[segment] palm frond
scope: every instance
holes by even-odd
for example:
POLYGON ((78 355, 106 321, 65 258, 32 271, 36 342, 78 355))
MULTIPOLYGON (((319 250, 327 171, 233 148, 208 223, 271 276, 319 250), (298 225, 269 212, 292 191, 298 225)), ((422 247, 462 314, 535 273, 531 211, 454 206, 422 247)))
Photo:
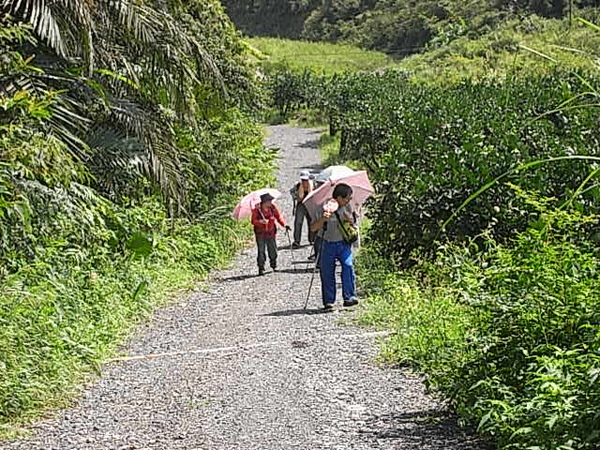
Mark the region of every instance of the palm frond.
POLYGON ((214 59, 185 20, 177 20, 166 8, 158 9, 130 0, 100 0, 94 4, 88 0, 0 0, 0 11, 6 11, 32 24, 37 35, 62 57, 69 55, 80 55, 84 58, 86 74, 90 77, 95 67, 106 68, 139 84, 142 72, 151 75, 144 77, 149 92, 155 92, 157 87, 168 95, 169 105, 177 111, 182 119, 194 120, 194 86, 206 80, 226 96, 226 89, 223 77, 214 59), (127 42, 119 48, 116 42, 127 42))
POLYGON ((0 6, 3 11, 17 17, 23 18, 26 21, 30 22, 38 36, 57 52, 60 56, 66 56, 67 53, 61 30, 53 14, 51 9, 45 0, 3 0, 0 6))
POLYGON ((51 83, 60 83, 64 85, 72 85, 79 84, 79 80, 64 76, 50 75, 43 73, 28 74, 8 74, 0 79, 0 93, 9 96, 15 95, 17 91, 26 91, 40 98, 52 96, 53 100, 49 107, 52 116, 44 122, 48 132, 65 142, 71 152, 81 160, 85 160, 88 148, 82 137, 86 128, 91 121, 81 111, 85 108, 75 98, 71 98, 65 93, 56 96, 56 85, 52 87, 51 83))
POLYGON ((31 24, 37 36, 59 55, 64 58, 77 53, 82 53, 85 61, 88 74, 93 70, 94 50, 93 42, 94 22, 93 18, 94 4, 81 0, 0 0, 0 12, 8 13, 31 24))
POLYGON ((147 164, 148 154, 139 140, 134 136, 121 129, 117 129, 111 123, 104 123, 93 126, 86 140, 91 150, 91 159, 86 163, 94 179, 94 186, 105 195, 113 200, 118 202, 127 197, 132 198, 139 192, 140 180, 146 177, 145 168, 147 164))
POLYGON ((179 152, 174 143, 174 134, 171 124, 165 119, 161 119, 159 114, 151 114, 135 103, 121 100, 112 105, 110 120, 125 130, 135 135, 147 153, 147 157, 138 161, 146 175, 157 183, 166 198, 174 200, 177 204, 179 209, 183 210, 186 200, 186 192, 182 166, 179 159, 179 152))

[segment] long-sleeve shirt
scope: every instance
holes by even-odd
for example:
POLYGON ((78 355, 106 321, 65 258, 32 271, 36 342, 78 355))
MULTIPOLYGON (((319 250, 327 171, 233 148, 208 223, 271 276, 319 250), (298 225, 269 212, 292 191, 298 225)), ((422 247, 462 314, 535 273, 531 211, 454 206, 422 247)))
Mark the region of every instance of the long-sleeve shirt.
POLYGON ((277 230, 276 221, 283 227, 287 226, 285 220, 276 206, 274 205, 265 210, 259 205, 252 210, 252 216, 251 221, 254 227, 254 231, 256 235, 264 239, 275 238, 277 230), (268 220, 267 224, 260 223, 262 219, 268 220))

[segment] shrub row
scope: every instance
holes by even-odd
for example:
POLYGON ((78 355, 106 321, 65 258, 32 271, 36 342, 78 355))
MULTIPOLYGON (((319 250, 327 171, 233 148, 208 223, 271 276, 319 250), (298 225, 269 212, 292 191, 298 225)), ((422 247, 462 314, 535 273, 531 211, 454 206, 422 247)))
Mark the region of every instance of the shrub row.
MULTIPOLYGON (((408 258, 417 250, 430 250, 433 242, 441 236, 442 226, 469 197, 492 180, 507 174, 486 192, 472 201, 444 230, 444 236, 452 240, 476 236, 484 230, 493 229, 497 239, 504 239, 525 228, 534 220, 521 200, 513 195, 506 182, 567 201, 594 168, 590 161, 571 159, 540 164, 529 170, 519 167, 528 163, 553 158, 600 155, 599 110, 589 107, 558 108, 599 83, 595 80, 583 81, 579 76, 557 72, 550 75, 521 77, 498 81, 473 82, 465 81, 449 87, 423 86, 408 82, 404 73, 389 70, 381 74, 367 73, 337 76, 324 79, 302 74, 303 83, 311 83, 312 89, 304 87, 303 105, 321 110, 330 123, 330 133, 341 133, 341 158, 356 160, 369 169, 378 194, 368 210, 375 220, 373 236, 388 253, 408 258)), ((578 207, 595 207, 600 197, 600 190, 593 188, 578 196, 573 203, 578 207)), ((294 98, 294 92, 276 89, 280 98, 294 98)))

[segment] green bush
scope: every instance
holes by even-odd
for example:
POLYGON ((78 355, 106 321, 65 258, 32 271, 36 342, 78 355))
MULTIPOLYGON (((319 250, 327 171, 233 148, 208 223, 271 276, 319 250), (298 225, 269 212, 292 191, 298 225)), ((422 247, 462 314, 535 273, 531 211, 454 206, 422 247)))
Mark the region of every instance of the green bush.
MULTIPOLYGON (((429 248, 440 233, 443 224, 466 199, 487 183, 524 163, 554 157, 577 155, 599 156, 600 143, 597 125, 598 113, 595 108, 575 108, 559 112, 554 109, 587 88, 578 77, 557 73, 548 76, 516 78, 502 82, 465 82, 449 87, 422 86, 409 83, 402 73, 388 72, 384 74, 361 74, 344 81, 337 91, 330 89, 328 110, 333 112, 341 132, 340 156, 347 160, 356 160, 369 169, 378 194, 369 208, 369 214, 375 219, 373 236, 387 253, 407 258, 416 250, 429 248)), ((452 240, 476 236, 490 227, 499 240, 526 228, 533 219, 521 200, 503 183, 498 183, 474 200, 446 227, 444 237, 452 240)), ((593 169, 588 162, 570 160, 539 165, 531 170, 515 170, 504 178, 528 190, 536 190, 565 201, 593 169)), ((582 208, 597 205, 598 191, 591 189, 576 200, 582 208)))
POLYGON ((449 245, 440 249, 437 261, 423 263, 410 272, 399 273, 387 262, 387 267, 368 253, 362 255, 359 265, 360 279, 368 292, 367 309, 361 321, 395 331, 383 350, 388 360, 416 365, 426 374, 429 385, 450 400, 464 420, 496 440, 500 448, 531 449, 594 449, 599 445, 598 421, 600 417, 600 315, 599 261, 597 249, 588 242, 586 230, 590 223, 597 227, 598 217, 586 217, 575 211, 547 210, 546 202, 529 196, 526 201, 538 208, 541 227, 530 228, 503 245, 488 239, 482 247, 473 242, 468 246, 449 245))
MULTIPOLYGON (((388 70, 382 73, 362 73, 317 77, 308 70, 301 73, 286 70, 273 74, 271 90, 283 113, 302 108, 315 108, 328 118, 331 136, 339 135, 340 159, 356 161, 359 166, 368 168, 378 194, 368 209, 375 220, 373 237, 387 253, 397 255, 409 261, 413 252, 431 249, 433 242, 441 237, 442 226, 463 203, 482 186, 505 174, 501 181, 471 202, 445 229, 444 239, 452 240, 473 237, 485 230, 493 229, 496 238, 502 240, 527 227, 533 218, 521 199, 514 196, 505 181, 566 201, 594 168, 584 160, 553 161, 528 170, 516 168, 532 161, 571 156, 600 156, 600 138, 597 125, 600 116, 595 108, 583 107, 560 109, 560 105, 569 102, 582 92, 599 85, 597 80, 584 74, 570 74, 558 71, 542 76, 518 76, 502 81, 466 81, 450 86, 412 84, 404 71, 388 70)), ((598 189, 590 189, 576 199, 576 204, 583 208, 595 207, 600 197, 598 189)), ((586 103, 585 99, 570 106, 586 103)))

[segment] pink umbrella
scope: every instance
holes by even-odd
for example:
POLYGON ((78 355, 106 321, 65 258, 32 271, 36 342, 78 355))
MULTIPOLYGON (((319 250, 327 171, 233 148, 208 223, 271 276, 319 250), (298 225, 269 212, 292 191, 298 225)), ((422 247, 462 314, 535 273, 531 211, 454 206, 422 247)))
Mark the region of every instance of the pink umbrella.
POLYGON ((251 193, 242 198, 242 200, 237 204, 232 213, 233 218, 238 220, 251 217, 252 211, 260 202, 260 196, 267 193, 271 195, 275 199, 279 198, 282 194, 278 190, 269 188, 265 188, 258 190, 251 193))
POLYGON ((350 204, 354 211, 358 211, 363 203, 373 194, 374 190, 371 184, 366 171, 357 171, 345 176, 334 180, 329 180, 317 189, 313 191, 304 199, 303 203, 306 207, 310 216, 314 218, 317 211, 326 202, 331 199, 335 186, 339 184, 347 184, 353 189, 353 195, 350 204))

